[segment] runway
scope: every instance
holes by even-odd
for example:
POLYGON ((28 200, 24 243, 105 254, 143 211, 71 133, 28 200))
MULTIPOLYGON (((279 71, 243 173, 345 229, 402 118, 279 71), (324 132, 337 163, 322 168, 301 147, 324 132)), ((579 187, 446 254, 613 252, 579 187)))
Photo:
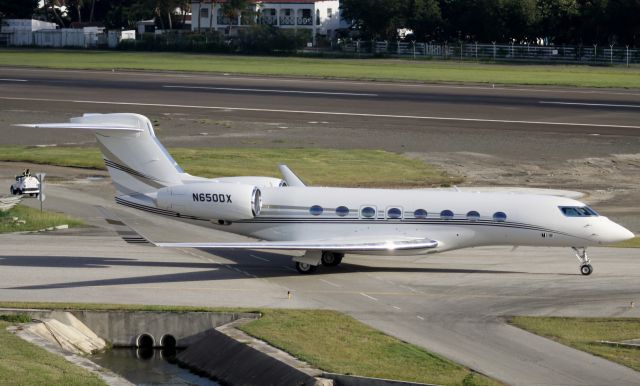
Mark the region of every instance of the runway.
MULTIPOLYGON (((41 168, 65 181, 48 185, 46 207, 84 218, 92 228, 51 234, 0 236, 0 300, 60 301, 262 307, 324 308, 341 310, 385 332, 438 353, 511 385, 639 385, 640 373, 508 326, 503 319, 511 315, 640 316, 639 308, 629 308, 630 302, 640 303, 640 268, 637 249, 592 248, 595 275, 583 278, 569 249, 479 248, 421 258, 346 257, 344 265, 307 277, 294 273, 289 254, 231 251, 223 254, 196 250, 167 250, 123 243, 101 218, 94 205, 107 206, 155 241, 234 241, 235 236, 115 206, 109 180, 86 180, 88 174, 104 176, 103 172, 41 168), (287 290, 295 294, 289 301, 287 290)), ((161 141, 168 146, 377 148, 421 156, 469 171, 466 159, 478 159, 483 169, 504 168, 501 178, 540 187, 559 186, 566 189, 613 192, 604 202, 604 214, 620 215, 629 224, 637 224, 637 173, 640 167, 635 158, 615 158, 615 168, 607 157, 638 154, 640 147, 640 91, 634 90, 575 89, 470 85, 437 85, 282 78, 238 77, 229 75, 45 70, 0 68, 0 144, 94 145, 93 137, 85 133, 33 130, 11 127, 13 123, 56 122, 87 112, 137 112, 151 117, 161 141), (588 157, 598 173, 559 172, 566 165, 588 157), (512 166, 527 164, 548 179, 536 180, 536 173, 512 173, 512 166)), ((13 165, 5 165, 3 177, 8 178, 13 165)))

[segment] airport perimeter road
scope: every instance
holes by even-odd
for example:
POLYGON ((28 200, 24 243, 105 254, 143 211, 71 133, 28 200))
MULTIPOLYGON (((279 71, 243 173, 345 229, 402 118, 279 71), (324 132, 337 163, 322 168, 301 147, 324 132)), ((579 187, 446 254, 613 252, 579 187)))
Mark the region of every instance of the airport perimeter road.
MULTIPOLYGON (((588 278, 579 274, 576 260, 569 249, 545 248, 476 248, 422 258, 409 257, 393 258, 348 256, 340 267, 320 268, 316 275, 302 276, 295 272, 289 254, 242 251, 171 250, 125 243, 102 221, 93 205, 112 206, 104 182, 49 186, 47 206, 80 215, 96 228, 52 234, 0 235, 0 300, 160 304, 218 306, 322 308, 343 311, 380 330, 448 357, 469 367, 510 384, 527 385, 640 385, 640 373, 506 325, 504 318, 513 315, 614 316, 640 316, 640 309, 630 307, 631 300, 640 303, 640 270, 638 249, 593 248, 590 252, 596 272, 588 278), (293 299, 287 299, 287 291, 293 292, 293 299)), ((146 236, 155 241, 232 241, 240 237, 121 207, 111 209, 146 236)))
MULTIPOLYGON (((448 85, 247 77, 216 75, 138 72, 78 71, 0 68, 0 118, 6 134, 0 137, 0 144, 29 143, 22 130, 8 127, 14 123, 63 120, 85 112, 136 112, 149 115, 158 126, 158 134, 168 146, 212 146, 247 145, 379 148, 396 151, 465 151, 500 155, 517 159, 540 157, 560 158, 617 153, 635 153, 640 146, 640 90, 614 90, 476 85, 448 85)), ((89 142, 90 136, 81 134, 37 132, 42 143, 89 142)))

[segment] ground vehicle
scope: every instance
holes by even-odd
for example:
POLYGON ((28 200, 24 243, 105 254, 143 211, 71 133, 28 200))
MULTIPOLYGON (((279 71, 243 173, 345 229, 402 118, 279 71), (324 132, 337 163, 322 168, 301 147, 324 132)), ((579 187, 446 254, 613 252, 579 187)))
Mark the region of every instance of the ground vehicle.
POLYGON ((38 179, 33 176, 24 174, 16 176, 15 181, 11 186, 10 189, 11 194, 16 195, 28 194, 32 196, 38 197, 40 190, 40 183, 38 179))

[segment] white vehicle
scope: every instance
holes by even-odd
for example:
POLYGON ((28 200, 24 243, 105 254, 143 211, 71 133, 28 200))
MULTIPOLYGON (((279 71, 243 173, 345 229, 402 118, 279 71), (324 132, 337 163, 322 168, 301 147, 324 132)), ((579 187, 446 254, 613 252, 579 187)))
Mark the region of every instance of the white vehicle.
POLYGON ((11 195, 23 195, 27 194, 33 197, 33 196, 38 197, 40 190, 40 184, 39 180, 35 177, 28 174, 23 174, 15 177, 15 182, 11 185, 10 189, 11 195))
POLYGON ((580 272, 585 276, 593 272, 585 247, 611 243, 633 238, 633 233, 596 212, 583 203, 569 198, 546 195, 483 192, 458 192, 435 189, 404 190, 320 187, 307 187, 287 166, 280 166, 285 180, 269 177, 231 177, 210 179, 189 175, 183 171, 156 138, 152 125, 146 117, 135 114, 86 114, 82 117, 72 118, 70 123, 25 125, 29 127, 86 129, 95 131, 107 167, 117 192, 116 203, 157 214, 210 222, 222 230, 264 240, 246 243, 154 243, 161 247, 183 247, 229 249, 288 250, 306 251, 303 256, 293 258, 300 273, 311 273, 318 265, 337 266, 346 253, 397 255, 419 255, 477 246, 496 245, 573 247, 580 262, 580 272))

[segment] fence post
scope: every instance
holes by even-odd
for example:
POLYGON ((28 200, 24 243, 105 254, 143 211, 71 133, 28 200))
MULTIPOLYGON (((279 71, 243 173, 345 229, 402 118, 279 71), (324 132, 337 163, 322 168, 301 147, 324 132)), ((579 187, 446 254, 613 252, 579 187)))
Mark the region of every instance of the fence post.
POLYGON ((475 45, 475 58, 477 62, 478 59, 478 43, 476 40, 475 45))
POLYGON ((626 45, 626 57, 627 67, 629 67, 629 45, 626 45))
POLYGON ((463 44, 461 41, 460 46, 460 60, 462 63, 463 59, 463 44))
POLYGON ((594 63, 597 63, 597 44, 594 44, 594 63))
POLYGON ((413 44, 413 58, 415 61, 416 57, 416 42, 414 39, 413 44))
POLYGON ((613 46, 615 45, 611 44, 610 47, 610 63, 612 66, 613 62, 613 46))
POLYGON ((494 41, 492 41, 493 49, 493 59, 495 63, 496 60, 496 42, 494 41))

